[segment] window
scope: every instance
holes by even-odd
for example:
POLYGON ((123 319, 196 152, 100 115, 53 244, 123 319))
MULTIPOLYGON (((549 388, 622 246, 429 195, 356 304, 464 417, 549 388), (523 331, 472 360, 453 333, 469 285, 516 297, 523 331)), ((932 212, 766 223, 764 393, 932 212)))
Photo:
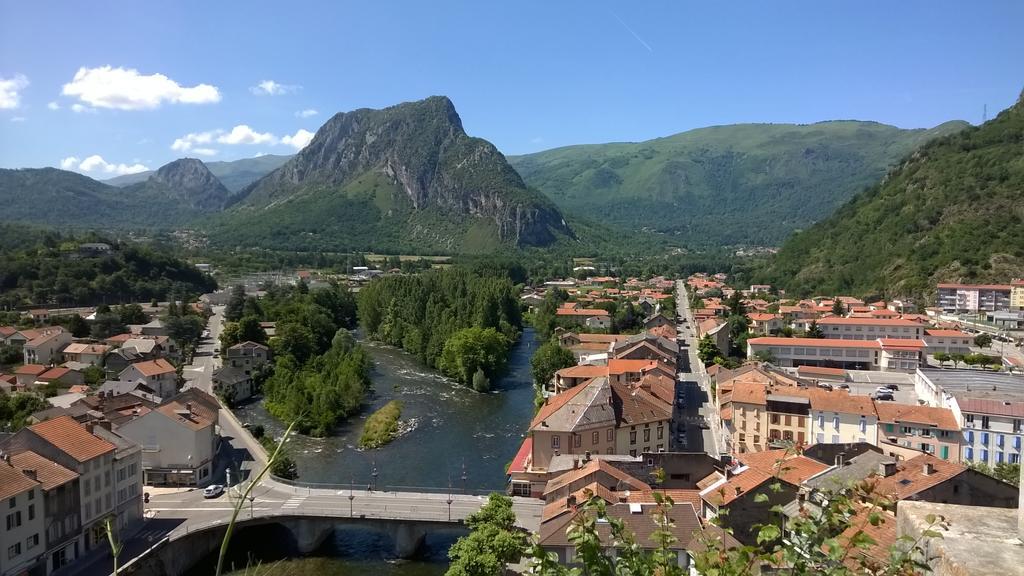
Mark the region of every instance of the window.
POLYGON ((39 545, 39 534, 34 534, 26 540, 26 549, 30 550, 39 545))
POLYGON ((31 521, 35 519, 35 509, 34 504, 32 504, 28 506, 28 520, 31 521))
POLYGON ((743 433, 739 433, 738 438, 738 442, 741 443, 745 443, 745 434, 743 433))
POLYGON ((581 447, 581 435, 577 434, 573 434, 573 442, 574 446, 578 448, 581 447))
POLYGON ((996 453, 996 464, 1000 464, 1004 462, 1004 454, 1001 450, 996 453))
POLYGON ((965 435, 966 441, 969 443, 974 443, 974 434, 973 430, 966 430, 965 435))
POLYGON ((816 436, 816 443, 820 443, 818 444, 824 443, 824 434, 819 432, 816 436))
POLYGON ((9 531, 22 525, 20 512, 15 512, 7 515, 6 520, 6 524, 8 532, 9 531))
POLYGON ((989 459, 989 453, 987 449, 982 449, 981 452, 981 461, 987 463, 989 459))
POLYGON ((27 499, 30 501, 34 500, 35 491, 33 489, 28 492, 27 499))
POLYGON ((965 450, 965 459, 969 461, 973 460, 973 448, 971 447, 966 447, 965 450))
POLYGON ((760 444, 760 436, 758 435, 754 435, 754 443, 755 445, 760 444))
POLYGON ((819 412, 818 419, 818 428, 824 428, 824 415, 820 413, 819 412))
POLYGON ((1001 447, 1005 446, 1004 445, 1005 438, 1003 434, 998 434, 996 437, 996 442, 997 446, 1001 447))
POLYGON ((629 436, 630 440, 630 444, 636 444, 637 438, 637 434, 635 430, 630 432, 629 436))
POLYGON ((866 417, 861 415, 860 420, 860 432, 865 434, 867 426, 866 421, 866 417))
POLYGON ((832 435, 831 438, 831 442, 832 444, 836 444, 840 443, 840 439, 839 435, 832 435))
POLYGON ((972 414, 965 414, 965 421, 968 423, 974 423, 974 415, 972 414))
POLYGON ((780 419, 779 414, 771 414, 770 417, 770 423, 776 425, 780 424, 780 419))
POLYGON ((903 426, 902 429, 902 433, 905 434, 912 434, 913 432, 913 428, 905 426, 903 426))
POLYGON ((636 449, 631 449, 629 452, 630 457, 636 457, 636 453, 637 453, 636 449))
POLYGON ((8 559, 12 559, 21 554, 21 546, 20 542, 9 547, 8 552, 8 559))
POLYGON ((940 457, 945 460, 948 460, 949 454, 949 447, 947 446, 942 446, 940 449, 940 457))
POLYGON ((606 438, 607 442, 613 442, 614 440, 614 433, 615 433, 613 428, 608 428, 606 438))
POLYGON ((11 497, 9 500, 9 509, 14 509, 16 506, 16 495, 15 497, 11 497))
POLYGON ((658 440, 662 440, 664 436, 664 426, 658 426, 657 431, 657 438, 658 440))
POLYGON ((600 439, 600 435, 599 431, 593 431, 592 434, 592 444, 594 444, 595 445, 599 443, 600 439))
POLYGON ((644 442, 649 442, 651 438, 650 431, 650 429, 646 429, 642 432, 644 432, 644 442))
POLYGON ((840 418, 838 415, 834 415, 833 418, 833 427, 835 430, 839 430, 840 424, 840 418))
POLYGON ((985 445, 988 445, 989 441, 989 433, 987 432, 982 432, 981 435, 981 443, 985 445))
POLYGON ((560 436, 556 435, 552 437, 551 446, 556 449, 560 448, 560 436))
POLYGON ((791 415, 786 414, 788 415, 785 415, 784 420, 785 426, 789 427, 790 426, 792 425, 792 419, 791 415))
POLYGON ((982 415, 982 428, 985 429, 989 429, 990 425, 989 416, 982 415))

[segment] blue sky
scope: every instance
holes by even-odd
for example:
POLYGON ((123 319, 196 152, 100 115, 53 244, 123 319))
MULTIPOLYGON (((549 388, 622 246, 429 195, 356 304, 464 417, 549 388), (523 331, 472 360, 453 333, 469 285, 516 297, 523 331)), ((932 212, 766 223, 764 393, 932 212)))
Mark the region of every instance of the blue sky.
POLYGON ((65 2, 0 0, 0 167, 63 166, 100 178, 165 163, 184 154, 217 161, 296 150, 333 113, 364 107, 380 107, 441 93, 452 98, 469 133, 492 141, 508 155, 571 144, 648 139, 702 126, 743 122, 810 122, 834 119, 874 120, 904 127, 929 127, 954 118, 979 123, 986 103, 991 117, 1014 101, 1023 87, 1024 2, 858 1, 801 2, 561 1, 250 2, 65 2))

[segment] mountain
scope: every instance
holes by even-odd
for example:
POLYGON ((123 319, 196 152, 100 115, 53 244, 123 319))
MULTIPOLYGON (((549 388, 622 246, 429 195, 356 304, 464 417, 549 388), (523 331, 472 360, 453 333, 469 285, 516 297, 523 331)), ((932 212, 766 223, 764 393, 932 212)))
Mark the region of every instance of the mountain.
MULTIPOLYGON (((293 156, 290 155, 267 155, 230 161, 213 161, 205 163, 210 172, 232 193, 238 192, 250 184, 283 164, 293 156)), ((125 186, 144 181, 154 174, 154 170, 139 173, 120 176, 104 181, 105 183, 116 186, 125 186)))
POLYGON ((230 193, 197 159, 182 159, 163 166, 144 181, 121 187, 112 186, 76 173, 53 168, 31 169, 0 169, 0 203, 5 207, 0 212, 0 222, 12 222, 78 229, 166 229, 189 225, 205 215, 220 211, 229 200, 230 193))
POLYGON ((286 163, 240 192, 237 202, 211 230, 211 240, 218 244, 304 250, 438 251, 442 252, 489 251, 504 246, 544 246, 573 235, 557 207, 541 194, 528 188, 492 143, 467 135, 452 103, 445 97, 433 97, 378 110, 364 109, 334 115, 317 132, 311 143, 286 163))
POLYGON ((820 293, 826 294, 847 293, 870 295, 933 295, 936 281, 1006 282, 1013 277, 1024 277, 1024 93, 1021 100, 989 122, 928 143, 889 173, 882 182, 855 197, 831 216, 788 241, 760 277, 799 294, 820 293))
POLYGON ((565 211, 633 229, 647 229, 674 235, 680 241, 691 245, 778 244, 792 232, 828 215, 839 205, 883 176, 888 167, 930 139, 964 129, 967 122, 949 122, 929 130, 905 130, 875 122, 835 121, 804 125, 782 124, 744 124, 704 128, 643 142, 570 146, 508 159, 527 184, 542 191, 565 211))

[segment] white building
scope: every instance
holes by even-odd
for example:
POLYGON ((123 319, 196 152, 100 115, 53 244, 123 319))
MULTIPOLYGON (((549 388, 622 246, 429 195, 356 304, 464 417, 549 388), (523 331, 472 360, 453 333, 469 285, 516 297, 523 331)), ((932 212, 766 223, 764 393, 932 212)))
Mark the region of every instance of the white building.
POLYGON ((135 363, 128 366, 118 374, 118 380, 129 382, 141 381, 158 395, 163 398, 174 396, 177 390, 177 371, 171 363, 164 359, 158 359, 135 363))
POLYGON ((871 340, 811 338, 760 337, 748 340, 747 358, 754 359, 761 353, 769 355, 773 363, 782 367, 816 366, 856 370, 905 371, 914 371, 921 365, 927 345, 920 339, 881 339, 871 340))
POLYGON ((5 518, 0 526, 0 576, 12 576, 26 574, 39 566, 45 547, 45 533, 42 491, 39 482, 11 464, 9 455, 5 455, 0 462, 0 513, 5 518))
POLYGON ((947 312, 963 312, 974 313, 985 311, 1010 310, 1012 285, 975 285, 947 283, 937 285, 938 299, 937 305, 947 312))
POLYGON ((833 339, 873 340, 881 338, 904 339, 923 339, 925 326, 917 322, 899 319, 863 318, 827 317, 818 320, 817 324, 821 328, 824 338, 833 339))
POLYGON ((956 330, 925 329, 924 341, 927 345, 928 354, 933 355, 937 353, 956 354, 966 354, 970 353, 970 348, 973 342, 973 336, 969 334, 956 330))
POLYGON ((915 375, 915 388, 919 398, 934 406, 949 408, 953 413, 964 434, 962 461, 966 463, 979 462, 994 466, 1000 463, 1020 463, 1024 437, 1024 376, 971 370, 918 370, 915 375))

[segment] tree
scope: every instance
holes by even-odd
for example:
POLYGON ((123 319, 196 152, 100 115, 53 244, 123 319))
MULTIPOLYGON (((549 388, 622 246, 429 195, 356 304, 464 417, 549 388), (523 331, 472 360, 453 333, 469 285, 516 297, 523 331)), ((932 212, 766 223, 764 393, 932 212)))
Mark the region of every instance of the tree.
POLYGON ((974 337, 974 343, 977 347, 982 348, 988 348, 992 345, 993 337, 989 334, 983 332, 974 337))
POLYGON ((548 341, 539 347, 531 359, 531 371, 535 385, 543 387, 550 381, 558 370, 576 365, 575 355, 570 351, 560 346, 554 341, 548 341))
POLYGON ((518 562, 523 554, 526 544, 526 535, 516 527, 516 516, 512 506, 512 499, 502 494, 492 493, 483 507, 465 520, 471 531, 468 536, 461 537, 449 550, 448 554, 451 562, 445 576, 503 576, 508 564, 518 562))
POLYGON ((746 307, 742 297, 742 293, 738 290, 734 290, 725 302, 725 305, 728 307, 730 316, 745 316, 746 312, 746 307))
POLYGON ((134 324, 146 324, 149 320, 142 308, 141 305, 133 303, 115 307, 114 311, 119 315, 122 323, 127 325, 134 324))
POLYGON ((84 338, 90 336, 91 329, 87 322, 80 315, 76 313, 69 318, 66 327, 71 333, 74 338, 84 338))
POLYGON ((91 336, 96 339, 104 339, 117 334, 121 334, 127 332, 127 327, 122 323, 118 314, 111 312, 105 313, 98 313, 91 328, 91 336))
POLYGON ((490 388, 490 380, 484 372, 482 367, 478 367, 473 376, 472 383, 472 388, 478 392, 487 392, 490 388))
POLYGON ((958 367, 960 363, 965 361, 965 355, 960 353, 953 353, 949 355, 951 360, 954 362, 954 368, 958 367))
POLYGON ((846 315, 846 309, 841 299, 836 298, 833 302, 832 309, 832 314, 841 317, 846 315))
POLYGON ((933 358, 942 366, 947 362, 951 360, 951 354, 943 352, 938 352, 933 355, 933 358))
POLYGON ((244 285, 235 285, 232 289, 232 293, 226 306, 224 314, 225 319, 229 321, 238 321, 242 316, 246 297, 244 285))
POLYGON ((812 320, 811 324, 808 327, 807 331, 805 335, 808 338, 818 338, 816 339, 824 338, 824 334, 823 331, 816 321, 817 320, 812 320))
POLYGON ((265 330, 260 326, 260 322, 258 318, 254 316, 243 316, 238 323, 238 337, 240 342, 250 341, 258 343, 265 344, 267 340, 267 336, 265 330))
POLYGON ((488 377, 493 377, 504 367, 511 342, 502 334, 493 328, 470 327, 459 331, 445 342, 441 356, 438 362, 438 367, 444 374, 457 380, 463 384, 470 385, 477 370, 481 368, 488 377))
POLYGON ((11 345, 2 345, 0 348, 0 365, 11 365, 20 363, 24 357, 21 349, 11 345))
POLYGON ((760 361, 765 363, 769 363, 773 364, 777 362, 776 356, 768 350, 761 350, 754 354, 755 358, 760 361))
POLYGON ((706 334, 698 341, 698 358, 706 365, 712 363, 716 357, 719 357, 723 355, 722 351, 718 348, 716 343, 712 337, 708 334, 706 334))

